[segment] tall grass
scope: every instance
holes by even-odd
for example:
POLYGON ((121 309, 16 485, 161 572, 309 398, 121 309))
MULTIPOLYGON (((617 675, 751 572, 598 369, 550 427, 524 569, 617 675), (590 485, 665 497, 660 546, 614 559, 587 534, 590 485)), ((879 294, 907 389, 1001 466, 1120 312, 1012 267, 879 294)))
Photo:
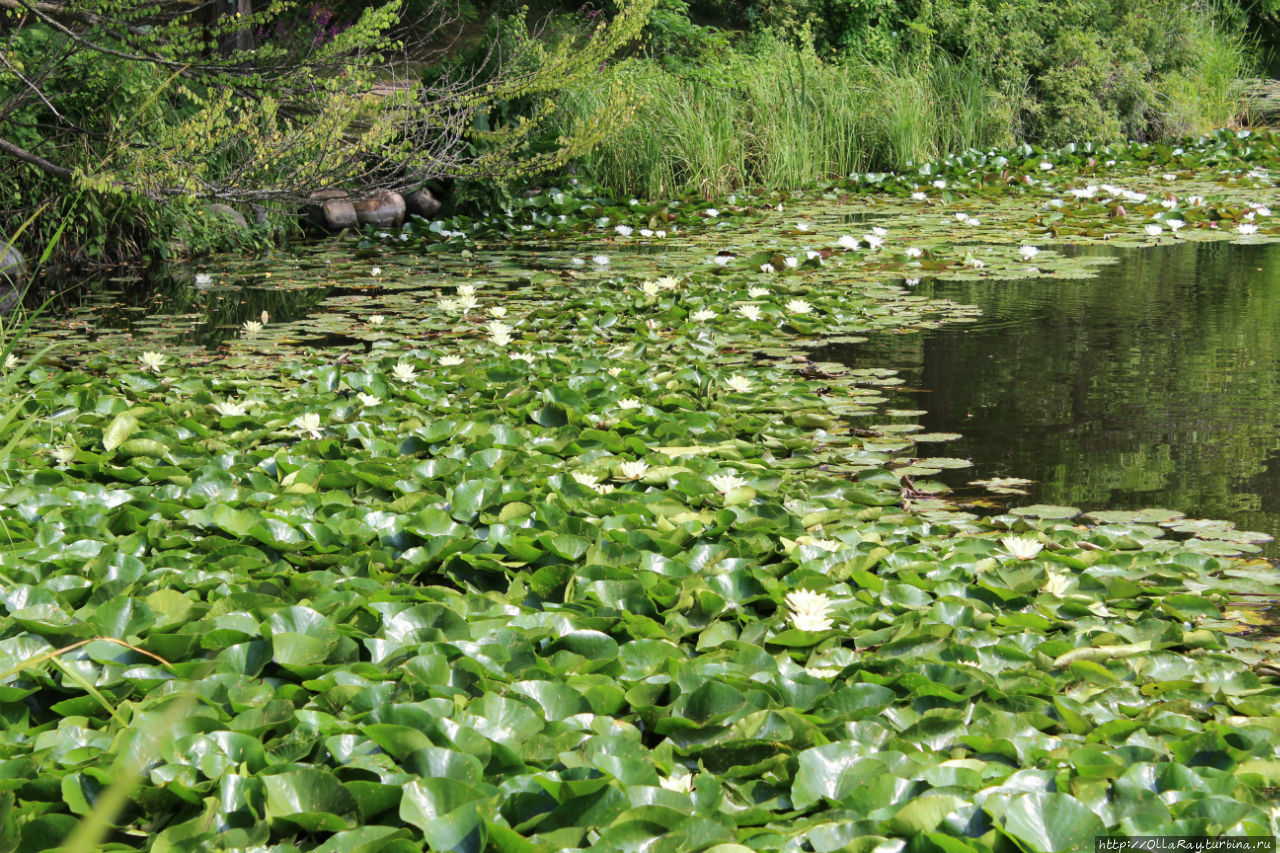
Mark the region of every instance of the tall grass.
POLYGON ((890 67, 863 61, 823 62, 811 51, 764 39, 750 50, 730 52, 701 67, 672 72, 645 60, 630 60, 614 66, 593 83, 570 92, 566 99, 566 131, 602 101, 609 86, 626 86, 644 99, 637 118, 578 164, 587 176, 613 192, 658 197, 694 192, 713 198, 744 186, 784 187, 861 170, 896 168, 961 149, 1012 142, 1015 116, 1011 98, 987 80, 978 66, 941 57, 917 65, 890 67))

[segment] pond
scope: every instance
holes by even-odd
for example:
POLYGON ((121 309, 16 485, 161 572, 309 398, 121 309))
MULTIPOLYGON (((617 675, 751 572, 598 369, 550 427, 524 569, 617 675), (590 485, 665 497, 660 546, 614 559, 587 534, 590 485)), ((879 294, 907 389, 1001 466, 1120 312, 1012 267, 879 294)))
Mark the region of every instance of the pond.
POLYGON ((1202 517, 1229 519, 1246 529, 1280 533, 1280 245, 1189 243, 1140 249, 1079 248, 1077 252, 1115 258, 1093 278, 923 282, 917 291, 978 306, 983 314, 977 323, 947 326, 914 335, 876 335, 863 344, 825 347, 819 357, 853 363, 897 368, 907 388, 898 403, 926 411, 920 421, 927 430, 962 434, 947 452, 971 459, 975 467, 950 473, 950 484, 963 490, 974 478, 1017 477, 1036 481, 1008 499, 1013 506, 1034 502, 1072 505, 1091 510, 1160 506, 1202 517))

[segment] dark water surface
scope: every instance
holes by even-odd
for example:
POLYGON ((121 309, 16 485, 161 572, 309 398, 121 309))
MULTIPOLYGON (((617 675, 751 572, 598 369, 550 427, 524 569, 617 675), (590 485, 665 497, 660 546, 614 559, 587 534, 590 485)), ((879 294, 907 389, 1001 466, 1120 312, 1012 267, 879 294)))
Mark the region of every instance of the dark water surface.
POLYGON ((1280 244, 1191 243, 1141 250, 1116 250, 1117 262, 1092 279, 921 283, 920 292, 980 306, 980 321, 915 335, 875 335, 865 344, 824 348, 815 358, 897 368, 910 389, 898 402, 927 411, 920 421, 929 431, 960 432, 964 438, 939 447, 938 453, 972 459, 974 468, 953 472, 948 482, 957 487, 972 479, 1008 476, 1036 479, 1030 495, 1010 502, 1067 504, 1087 510, 1165 507, 1199 517, 1233 520, 1239 527, 1280 535, 1280 244))

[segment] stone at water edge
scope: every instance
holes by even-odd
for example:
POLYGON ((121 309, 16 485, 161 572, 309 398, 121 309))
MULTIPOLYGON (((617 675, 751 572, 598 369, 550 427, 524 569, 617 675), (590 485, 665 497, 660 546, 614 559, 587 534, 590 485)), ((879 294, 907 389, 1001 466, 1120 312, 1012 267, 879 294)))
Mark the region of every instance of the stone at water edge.
POLYGON ((231 206, 223 203, 213 203, 205 206, 205 211, 211 216, 226 221, 226 223, 244 229, 248 227, 248 223, 245 217, 231 206))
POLYGON ((311 222, 320 228, 332 232, 336 232, 344 229, 357 227, 358 221, 354 205, 344 191, 335 189, 316 191, 309 196, 309 202, 306 208, 306 215, 311 222))
POLYGON ((354 202, 354 208, 359 224, 382 228, 399 228, 403 223, 405 217, 406 205, 405 199, 398 193, 390 190, 379 189, 373 191, 366 197, 354 202))
POLYGON ((9 245, 7 240, 0 238, 0 315, 6 315, 16 307, 21 301, 22 290, 29 273, 25 258, 15 246, 9 245))
POLYGON ((442 206, 440 201, 434 197, 430 191, 424 188, 408 194, 404 196, 407 213, 425 218, 430 218, 440 211, 442 206))

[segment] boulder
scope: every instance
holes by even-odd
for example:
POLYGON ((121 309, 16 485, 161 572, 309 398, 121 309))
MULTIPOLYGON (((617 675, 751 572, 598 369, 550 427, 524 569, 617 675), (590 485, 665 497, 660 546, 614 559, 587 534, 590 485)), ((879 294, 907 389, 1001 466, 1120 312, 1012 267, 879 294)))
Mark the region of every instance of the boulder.
POLYGON ((11 245, 4 238, 0 236, 0 283, 16 286, 22 285, 28 274, 28 268, 24 257, 15 246, 11 245))
POLYGON ((380 189, 372 191, 367 197, 354 202, 354 209, 358 222, 362 225, 368 225, 378 228, 399 228, 403 223, 405 217, 406 205, 405 199, 398 193, 388 190, 380 189))
POLYGON ((227 225, 233 225, 243 229, 248 228, 248 223, 245 217, 231 206, 221 203, 213 203, 205 206, 205 210, 208 215, 220 219, 225 220, 227 225))
POLYGON ((423 188, 404 196, 407 213, 429 219, 441 210, 441 202, 434 197, 429 190, 423 188))
POLYGON ((344 229, 357 227, 358 221, 354 205, 345 192, 340 190, 331 189, 314 192, 310 195, 306 211, 307 218, 318 227, 327 231, 336 232, 344 229))

